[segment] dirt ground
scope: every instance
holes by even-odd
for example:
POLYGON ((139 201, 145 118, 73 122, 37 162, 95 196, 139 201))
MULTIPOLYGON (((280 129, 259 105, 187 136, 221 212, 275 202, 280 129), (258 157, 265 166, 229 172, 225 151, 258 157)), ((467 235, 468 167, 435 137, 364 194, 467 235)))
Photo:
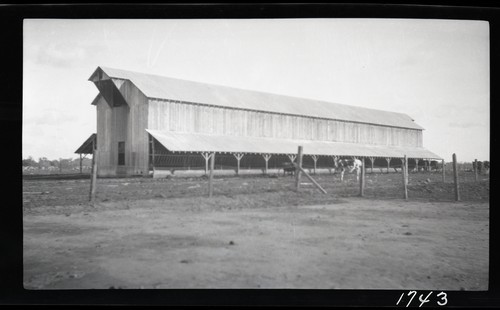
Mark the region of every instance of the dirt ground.
POLYGON ((300 193, 293 192, 294 178, 278 176, 219 177, 215 179, 213 199, 207 198, 207 179, 199 177, 160 179, 137 178, 119 179, 99 179, 96 204, 88 204, 89 180, 23 180, 24 286, 28 289, 191 288, 256 288, 486 290, 488 285, 489 213, 489 176, 481 175, 479 182, 467 181, 460 184, 462 202, 454 202, 453 183, 442 183, 440 173, 419 173, 410 175, 408 202, 402 199, 402 176, 396 173, 384 174, 367 174, 365 197, 357 197, 360 188, 351 174, 343 184, 334 175, 322 174, 314 177, 329 192, 323 196, 304 178, 300 193))

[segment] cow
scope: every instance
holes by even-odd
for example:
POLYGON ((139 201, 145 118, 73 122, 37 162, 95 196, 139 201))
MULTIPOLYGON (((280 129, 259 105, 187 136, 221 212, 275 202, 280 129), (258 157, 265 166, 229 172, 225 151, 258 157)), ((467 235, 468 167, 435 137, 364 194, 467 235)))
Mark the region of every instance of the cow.
POLYGON ((336 158, 335 161, 335 168, 340 171, 340 179, 342 183, 345 171, 348 170, 349 174, 356 170, 356 180, 359 181, 359 176, 361 171, 362 165, 362 164, 361 160, 357 159, 340 159, 336 158))

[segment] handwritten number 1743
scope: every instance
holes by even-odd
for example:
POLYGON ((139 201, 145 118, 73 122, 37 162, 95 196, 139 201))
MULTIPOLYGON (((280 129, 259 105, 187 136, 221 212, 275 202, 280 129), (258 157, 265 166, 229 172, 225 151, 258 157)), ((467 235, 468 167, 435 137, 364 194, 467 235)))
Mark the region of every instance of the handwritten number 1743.
MULTIPOLYGON (((447 295, 445 292, 441 292, 436 296, 440 298, 437 302, 438 306, 443 306, 447 304, 447 295)), ((433 292, 431 290, 424 299, 424 294, 421 294, 418 299, 420 302, 419 308, 420 307, 431 300, 429 299, 433 292)), ((414 299, 418 292, 414 291, 409 291, 406 295, 411 297, 405 307, 409 307, 409 306, 414 299)), ((398 305, 402 301, 405 296, 405 293, 402 293, 397 303, 395 304, 398 305)))

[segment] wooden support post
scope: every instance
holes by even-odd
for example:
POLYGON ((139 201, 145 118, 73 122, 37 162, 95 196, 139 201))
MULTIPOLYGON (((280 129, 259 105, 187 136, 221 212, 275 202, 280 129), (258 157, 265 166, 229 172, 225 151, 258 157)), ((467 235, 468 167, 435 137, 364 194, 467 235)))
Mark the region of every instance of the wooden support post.
POLYGON ((209 160, 211 156, 209 153, 205 152, 206 153, 201 153, 201 154, 205 160, 205 175, 208 175, 208 170, 209 160))
POLYGON ((215 152, 212 152, 210 156, 210 166, 209 183, 209 197, 212 197, 213 195, 213 175, 215 163, 215 152))
MULTIPOLYGON (((331 155, 332 159, 334 163, 334 172, 336 172, 337 164, 337 156, 335 156, 331 155)), ((330 171, 331 173, 331 170, 330 171)))
POLYGON ((82 155, 80 152, 79 156, 80 154, 80 174, 82 174, 82 164, 83 158, 82 160, 82 155))
POLYGON ((371 162, 371 172, 369 173, 373 173, 374 167, 374 157, 369 157, 369 158, 371 162))
POLYGON ((318 158, 316 155, 311 155, 312 158, 314 162, 313 174, 316 175, 317 162, 318 158))
POLYGON ((241 159, 244 155, 245 154, 238 153, 237 154, 233 154, 237 160, 237 164, 236 175, 239 175, 240 169, 240 163, 241 159))
POLYGON ((407 176, 408 172, 407 158, 405 154, 404 157, 402 160, 402 173, 403 177, 404 193, 404 199, 407 200, 408 200, 408 191, 407 187, 408 181, 407 176))
POLYGON ((365 159, 364 157, 361 159, 362 163, 361 171, 360 184, 360 191, 359 196, 363 197, 364 196, 365 178, 365 159))
POLYGON ((300 182, 301 174, 303 171, 302 167, 303 153, 303 148, 304 147, 300 146, 298 148, 297 160, 296 179, 296 190, 299 191, 300 187, 300 182))
MULTIPOLYGON (((327 192, 306 172, 303 168, 298 166, 298 163, 297 165, 297 173, 301 172, 302 173, 317 187, 322 193, 326 194, 327 192)), ((300 180, 299 181, 300 183, 300 180)))
POLYGON ((148 167, 147 172, 152 171, 153 176, 153 178, 155 174, 154 161, 154 150, 153 137, 150 135, 148 135, 148 167))
POLYGON ((93 142, 93 146, 92 169, 90 188, 89 201, 94 202, 95 200, 96 189, 97 171, 97 162, 96 158, 97 154, 97 150, 95 144, 95 142, 93 142))
POLYGON ((287 155, 292 163, 295 161, 297 155, 293 154, 289 154, 287 155))
POLYGON ((151 158, 152 164, 151 162, 153 172, 154 174, 155 166, 155 150, 154 143, 154 139, 151 135, 151 146, 152 156, 152 160, 151 158))
POLYGON ((418 163, 419 163, 419 159, 415 159, 416 167, 416 172, 420 171, 419 170, 418 163))
POLYGON ((474 162, 474 168, 475 180, 477 183, 478 179, 478 162, 476 158, 474 162))
POLYGON ((387 164, 387 173, 389 173, 390 165, 391 158, 386 158, 387 164))
POLYGON ((268 162, 271 157, 271 154, 264 154, 262 155, 265 161, 265 170, 264 174, 268 174, 268 162))
POLYGON ((406 158, 406 154, 405 156, 405 174, 406 178, 405 176, 406 185, 408 185, 409 180, 409 176, 408 161, 410 161, 406 158))
POLYGON ((455 199, 456 201, 460 201, 459 188, 458 170, 457 163, 457 158, 455 152, 453 155, 453 169, 454 175, 455 193, 455 199))

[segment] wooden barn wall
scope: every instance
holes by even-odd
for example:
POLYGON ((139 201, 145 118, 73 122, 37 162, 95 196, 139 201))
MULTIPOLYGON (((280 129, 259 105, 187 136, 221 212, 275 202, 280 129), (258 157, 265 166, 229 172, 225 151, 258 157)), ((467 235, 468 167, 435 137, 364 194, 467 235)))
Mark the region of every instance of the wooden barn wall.
POLYGON ((112 123, 112 110, 103 97, 101 97, 96 104, 97 120, 97 149, 99 150, 98 155, 97 161, 98 167, 98 174, 101 176, 109 175, 113 175, 116 169, 111 168, 114 166, 110 145, 111 141, 112 123))
POLYGON ((104 98, 101 98, 97 103, 97 139, 98 143, 97 147, 99 151, 98 154, 98 173, 100 176, 116 174, 116 170, 118 159, 118 148, 117 150, 118 141, 126 141, 127 133, 127 120, 129 113, 127 106, 114 107, 112 108, 107 104, 104 98))
POLYGON ((149 107, 148 128, 159 130, 241 136, 249 136, 315 140, 397 146, 422 146, 422 132, 418 130, 389 127, 304 117, 224 108, 158 100, 149 100, 149 107))
POLYGON ((142 174, 147 175, 148 171, 149 158, 148 157, 148 149, 149 145, 148 134, 145 130, 147 127, 147 98, 129 81, 125 81, 120 86, 120 91, 128 105, 126 109, 130 112, 123 116, 126 118, 122 121, 129 126, 123 128, 126 133, 125 146, 125 162, 128 174, 142 174))
POLYGON ((147 126, 147 99, 133 84, 127 81, 119 81, 120 92, 127 103, 120 106, 113 106, 113 101, 109 104, 102 98, 96 103, 97 109, 97 128, 99 156, 98 166, 99 176, 122 174, 148 174, 148 135, 145 129, 147 126), (125 166, 118 166, 118 142, 125 141, 125 166))

